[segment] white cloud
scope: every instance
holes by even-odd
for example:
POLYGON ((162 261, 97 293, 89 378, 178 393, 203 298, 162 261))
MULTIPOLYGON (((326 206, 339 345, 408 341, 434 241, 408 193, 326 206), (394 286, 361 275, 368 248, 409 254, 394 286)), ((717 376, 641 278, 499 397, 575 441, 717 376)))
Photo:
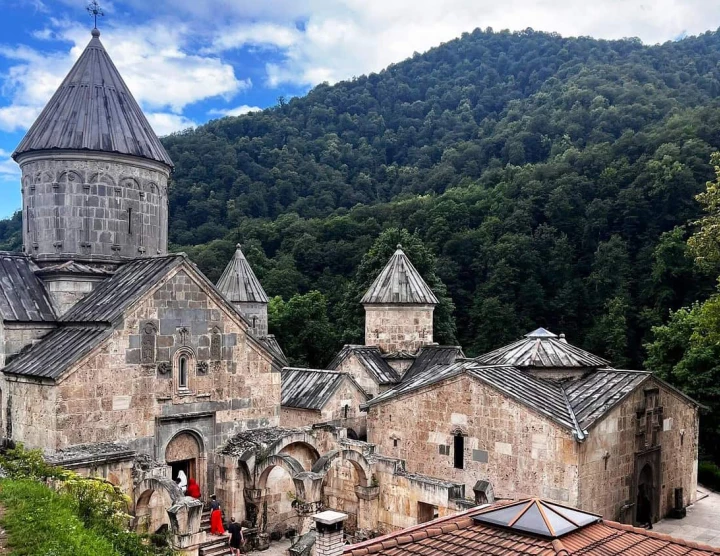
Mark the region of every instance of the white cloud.
MULTIPOLYGON (((158 128, 165 131, 178 123, 193 123, 188 120, 183 121, 181 116, 185 107, 201 100, 218 97, 230 100, 238 93, 251 87, 251 80, 236 77, 234 67, 216 56, 193 54, 188 44, 193 30, 183 25, 156 24, 144 26, 130 26, 104 29, 101 39, 136 100, 148 111, 173 113, 180 118, 158 120, 158 128)), ((42 107, 46 104, 90 39, 87 29, 79 25, 51 19, 52 32, 43 34, 74 44, 67 51, 51 53, 41 52, 24 46, 14 47, 0 46, 0 55, 11 62, 9 70, 2 76, 1 95, 10 99, 10 104, 0 107, 0 129, 7 131, 27 128, 42 107)))
POLYGON ((21 174, 19 166, 10 158, 10 153, 0 148, 0 181, 18 181, 21 174))
POLYGON ((181 115, 169 113, 150 112, 145 115, 157 136, 162 137, 174 132, 190 128, 196 127, 197 123, 181 115))
MULTIPOLYGON (((310 85, 323 81, 332 82, 375 71, 458 36, 477 27, 518 30, 531 27, 537 30, 558 32, 566 36, 588 35, 600 38, 614 39, 637 36, 649 44, 673 39, 685 33, 696 34, 720 26, 720 3, 708 3, 703 0, 657 0, 651 4, 643 0, 596 0, 592 3, 573 0, 508 0, 501 2, 484 0, 297 0, 285 15, 274 9, 263 16, 255 16, 253 22, 230 20, 226 28, 217 33, 213 44, 217 51, 244 46, 274 47, 281 51, 284 59, 266 65, 268 83, 273 87, 285 82, 310 85), (302 27, 296 24, 299 18, 303 20, 302 27)), ((232 13, 232 8, 222 1, 217 0, 210 3, 216 11, 220 6, 232 13)), ((190 9, 183 0, 179 0, 181 8, 190 9)), ((238 3, 251 10, 244 0, 238 3)), ((200 18, 205 14, 195 11, 200 18)))
POLYGON ((213 109, 208 111, 208 115, 227 116, 238 116, 250 113, 250 112, 259 111, 263 109, 257 106, 241 105, 231 109, 213 109))

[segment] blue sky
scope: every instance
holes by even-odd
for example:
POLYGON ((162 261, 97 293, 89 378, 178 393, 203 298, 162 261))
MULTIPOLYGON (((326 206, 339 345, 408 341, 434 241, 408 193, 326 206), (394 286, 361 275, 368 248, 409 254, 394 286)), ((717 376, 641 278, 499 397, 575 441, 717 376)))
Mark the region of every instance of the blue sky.
MULTIPOLYGON (((98 22, 104 45, 159 136, 229 115, 236 115, 275 104, 278 97, 301 95, 318 82, 333 82, 374 71, 479 27, 516 30, 526 28, 605 38, 638 37, 651 44, 720 27, 720 2, 697 0, 598 0, 589 3, 572 0, 335 0, 109 0, 101 4, 106 15, 98 22)), ((90 39, 91 22, 83 0, 0 0, 0 218, 8 216, 20 207, 19 170, 9 156, 90 39)))

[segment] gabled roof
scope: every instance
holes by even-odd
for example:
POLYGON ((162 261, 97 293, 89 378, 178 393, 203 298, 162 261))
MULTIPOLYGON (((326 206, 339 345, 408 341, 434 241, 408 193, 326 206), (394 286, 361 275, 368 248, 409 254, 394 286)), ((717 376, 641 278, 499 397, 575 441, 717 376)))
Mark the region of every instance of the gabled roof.
POLYGON ((241 250, 240 244, 237 244, 235 253, 226 267, 217 284, 217 289, 228 299, 233 302, 251 302, 268 303, 268 297, 241 250))
POLYGON ((112 329, 108 327, 96 326, 88 326, 76 327, 56 328, 41 340, 19 354, 10 361, 1 371, 7 375, 19 375, 53 379, 59 378, 66 369, 90 353, 105 337, 109 337, 112 333, 112 329))
POLYGON ((559 338, 554 334, 542 328, 540 328, 528 334, 522 339, 510 344, 475 358, 477 362, 488 365, 512 365, 520 367, 557 369, 566 368, 594 368, 605 367, 610 364, 607 360, 567 343, 563 337, 559 338))
POLYGON ((328 366, 329 369, 334 370, 338 368, 347 358, 354 355, 374 380, 381 385, 398 383, 400 380, 400 374, 388 364, 383 357, 381 351, 377 346, 345 345, 333 360, 328 366))
POLYGON ((622 371, 609 369, 593 372, 580 379, 564 383, 538 378, 516 367, 495 365, 491 366, 482 365, 473 360, 465 360, 446 365, 438 365, 430 367, 411 378, 386 391, 364 404, 368 408, 463 374, 479 380, 547 418, 572 431, 578 440, 584 440, 587 429, 606 414, 631 392, 652 375, 647 371, 622 371))
POLYGON ((287 359, 279 343, 274 334, 267 334, 269 335, 259 337, 260 342, 274 355, 274 361, 280 364, 278 370, 288 365, 287 359))
MULTIPOLYGON (((524 531, 520 529, 484 522, 482 517, 507 507, 505 503, 501 502, 494 505, 476 508, 400 530, 344 548, 343 553, 348 556, 410 556, 414 555, 451 556, 499 555, 506 556, 571 556, 575 555, 598 556, 630 555, 637 556, 720 556, 720 549, 705 545, 673 538, 668 535, 600 519, 589 514, 548 502, 539 502, 543 509, 550 507, 563 508, 564 519, 572 513, 593 516, 593 521, 569 532, 560 538, 554 538, 524 531)), ((510 510, 517 515, 517 504, 510 510)), ((526 505, 527 501, 519 503, 526 505)))
POLYGON ((413 362, 402 377, 402 381, 407 381, 431 367, 438 365, 449 365, 457 360, 465 357, 461 347, 457 346, 426 345, 421 347, 413 362))
POLYGON ((122 315, 124 310, 157 284, 157 282, 173 268, 181 264, 186 258, 182 253, 163 256, 137 259, 120 267, 112 277, 106 280, 80 301, 59 319, 62 322, 99 322, 110 323, 122 315))
POLYGON ((44 267, 36 271, 35 274, 39 276, 58 275, 79 275, 103 277, 104 276, 111 276, 114 272, 76 262, 71 260, 60 264, 44 267))
POLYGON ((301 409, 322 410, 333 395, 346 379, 351 381, 358 390, 364 394, 362 389, 349 373, 325 370, 286 367, 282 370, 281 401, 281 406, 301 409))
POLYGON ((14 152, 13 158, 28 152, 46 150, 85 150, 116 153, 140 157, 161 162, 172 168, 173 163, 133 97, 99 39, 100 32, 93 28, 91 40, 60 86, 14 152))
POLYGON ((47 292, 43 284, 35 275, 37 268, 30 258, 24 254, 0 252, 0 319, 5 322, 55 322, 56 318, 47 292))
POLYGON ((365 294, 361 300, 361 304, 430 304, 434 305, 438 303, 437 298, 404 253, 402 247, 398 244, 397 249, 384 268, 365 294))

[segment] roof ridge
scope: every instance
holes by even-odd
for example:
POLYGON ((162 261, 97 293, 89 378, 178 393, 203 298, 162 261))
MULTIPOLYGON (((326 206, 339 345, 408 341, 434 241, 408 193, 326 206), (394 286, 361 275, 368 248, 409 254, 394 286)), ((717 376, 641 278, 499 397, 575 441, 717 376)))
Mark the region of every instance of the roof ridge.
POLYGON ((720 554, 720 547, 715 547, 705 544, 676 537, 663 533, 613 521, 603 519, 601 523, 617 530, 627 531, 644 535, 655 539, 678 544, 692 548, 709 551, 715 554, 720 554))
POLYGON ((289 371, 315 372, 330 374, 345 375, 349 376, 349 373, 345 371, 341 371, 325 369, 321 369, 307 368, 286 366, 281 369, 284 371, 288 370, 289 371))
POLYGON ((560 539, 554 539, 552 542, 552 546, 557 556, 570 556, 570 554, 566 548, 563 545, 560 539))

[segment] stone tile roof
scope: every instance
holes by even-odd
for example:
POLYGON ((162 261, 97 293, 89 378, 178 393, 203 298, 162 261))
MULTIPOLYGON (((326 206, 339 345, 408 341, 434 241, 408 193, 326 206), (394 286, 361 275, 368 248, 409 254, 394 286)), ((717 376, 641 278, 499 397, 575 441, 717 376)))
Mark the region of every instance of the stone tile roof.
POLYGON ((400 380, 400 374, 388 364, 383 357, 381 352, 377 346, 349 345, 345 345, 329 365, 328 369, 333 370, 337 369, 342 362, 353 355, 355 355, 361 364, 377 383, 382 385, 389 384, 397 384, 400 380))
POLYGON ((37 268, 30 258, 23 254, 15 253, 0 252, 0 320, 7 322, 54 322, 56 318, 47 292, 43 284, 35 275, 37 268))
POLYGON ((283 367, 288 366, 288 361, 279 343, 274 334, 267 334, 269 335, 259 337, 260 342, 272 353, 276 362, 279 363, 278 372, 283 367))
POLYGON ((480 363, 488 365, 511 365, 520 367, 547 368, 557 369, 564 368, 594 368, 605 367, 610 364, 607 360, 567 343, 562 336, 560 337, 542 328, 540 328, 528 334, 522 339, 510 344, 475 358, 480 363))
POLYGON ((350 556, 408 556, 412 555, 439 556, 473 556, 481 554, 509 556, 571 556, 575 555, 596 556, 631 555, 636 556, 720 556, 720 549, 609 521, 598 520, 586 525, 578 527, 558 538, 551 538, 481 521, 483 515, 503 508, 506 504, 500 503, 487 507, 480 507, 418 525, 344 548, 343 554, 350 556))
POLYGON ((39 276, 54 275, 91 275, 100 277, 105 276, 110 276, 114 273, 111 271, 75 262, 71 260, 60 264, 44 267, 36 271, 35 274, 39 276))
POLYGON ((438 365, 449 365, 459 359, 464 359, 465 356, 460 346, 449 346, 427 345, 420 348, 412 364, 402 376, 402 381, 406 381, 411 379, 431 367, 438 365))
POLYGON ((361 300, 361 304, 430 304, 435 305, 439 302, 431 289, 426 283, 404 253, 400 244, 397 249, 384 268, 365 294, 361 300))
POLYGON ((66 369, 87 355, 105 338, 112 334, 112 329, 108 327, 96 326, 70 326, 56 329, 51 332, 39 342, 22 351, 10 361, 2 370, 3 374, 30 376, 41 378, 56 379, 60 377, 66 369))
POLYGON ((516 367, 496 365, 492 366, 482 365, 473 360, 465 360, 446 365, 434 365, 365 403, 368 408, 463 374, 477 379, 566 428, 571 429, 579 440, 583 440, 588 428, 605 415, 618 403, 653 374, 645 371, 630 371, 607 369, 593 372, 580 379, 563 383, 547 380, 533 376, 516 367))
POLYGON ((269 299, 241 250, 239 243, 234 254, 217 283, 217 289, 228 299, 233 302, 250 302, 267 303, 269 299))
POLYGON ((161 278, 167 274, 169 270, 182 263, 186 258, 182 253, 171 255, 138 259, 120 267, 112 277, 102 283, 67 312, 59 320, 63 322, 101 322, 110 323, 119 318, 127 307, 156 285, 161 278))
POLYGON ((13 158, 28 152, 46 150, 85 150, 116 153, 140 157, 157 161, 172 167, 173 163, 133 97, 99 39, 100 32, 94 29, 92 33, 93 37, 75 64, 13 154, 13 158))
POLYGON ((338 390, 345 380, 350 380, 359 391, 364 392, 349 373, 317 369, 295 368, 287 367, 282 370, 281 397, 281 406, 301 409, 322 410, 333 395, 338 390))

